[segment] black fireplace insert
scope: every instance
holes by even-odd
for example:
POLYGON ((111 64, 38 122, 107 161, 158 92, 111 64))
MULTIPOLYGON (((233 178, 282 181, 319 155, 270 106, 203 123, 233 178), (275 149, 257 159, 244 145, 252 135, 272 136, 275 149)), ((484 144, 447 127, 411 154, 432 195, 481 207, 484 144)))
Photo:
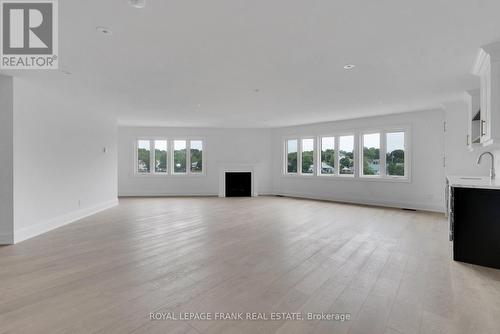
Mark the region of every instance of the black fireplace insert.
POLYGON ((251 197, 251 184, 252 182, 251 177, 252 172, 225 172, 225 197, 251 197))

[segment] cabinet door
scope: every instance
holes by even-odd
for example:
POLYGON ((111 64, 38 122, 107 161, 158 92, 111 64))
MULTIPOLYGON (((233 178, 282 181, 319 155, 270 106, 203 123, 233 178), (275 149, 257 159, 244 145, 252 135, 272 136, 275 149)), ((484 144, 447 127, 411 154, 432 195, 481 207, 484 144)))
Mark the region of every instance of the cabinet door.
POLYGON ((480 78, 481 129, 481 142, 482 146, 486 146, 494 144, 500 144, 500 41, 483 46, 480 50, 472 72, 480 78))
POLYGON ((476 89, 477 90, 469 90, 466 95, 468 108, 467 125, 467 130, 465 142, 469 150, 473 150, 481 141, 481 123, 480 90, 476 89))
POLYGON ((491 137, 490 125, 491 99, 491 80, 490 65, 488 65, 482 70, 484 71, 481 77, 480 105, 480 114, 481 118, 480 123, 480 134, 481 138, 480 142, 483 143, 487 142, 491 137))
POLYGON ((500 268, 500 190, 496 190, 465 188, 453 188, 453 247, 454 260, 497 268, 500 268))

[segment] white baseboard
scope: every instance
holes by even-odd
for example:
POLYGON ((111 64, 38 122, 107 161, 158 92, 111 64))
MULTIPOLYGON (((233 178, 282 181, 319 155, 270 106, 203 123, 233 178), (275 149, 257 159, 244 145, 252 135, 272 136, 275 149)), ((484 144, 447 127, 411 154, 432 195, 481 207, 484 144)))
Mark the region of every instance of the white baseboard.
POLYGON ((388 201, 377 201, 360 199, 344 198, 338 198, 326 196, 307 194, 303 194, 287 192, 275 192, 274 196, 275 195, 280 196, 319 200, 337 202, 342 203, 355 204, 385 207, 406 209, 410 209, 443 213, 445 212, 444 204, 440 205, 425 203, 415 203, 417 202, 408 203, 388 201))
MULTIPOLYGON (((138 192, 122 192, 117 196, 122 197, 217 197, 220 195, 217 193, 202 193, 204 192, 196 193, 168 193, 164 192, 160 193, 138 192)), ((259 191, 259 196, 273 195, 273 191, 269 191, 259 191)))
POLYGON ((17 243, 47 232, 62 226, 75 222, 79 220, 115 206, 118 205, 118 199, 114 199, 114 200, 102 203, 86 208, 74 211, 36 224, 32 226, 20 229, 14 231, 14 243, 17 243))
POLYGON ((270 189, 265 189, 259 188, 258 192, 258 196, 265 196, 274 195, 274 192, 270 189))
POLYGON ((7 234, 3 233, 5 234, 0 234, 0 245, 9 245, 13 244, 13 238, 12 234, 7 234))
POLYGON ((178 193, 143 193, 129 192, 119 193, 119 197, 216 197, 219 195, 215 193, 184 193, 186 194, 178 193))

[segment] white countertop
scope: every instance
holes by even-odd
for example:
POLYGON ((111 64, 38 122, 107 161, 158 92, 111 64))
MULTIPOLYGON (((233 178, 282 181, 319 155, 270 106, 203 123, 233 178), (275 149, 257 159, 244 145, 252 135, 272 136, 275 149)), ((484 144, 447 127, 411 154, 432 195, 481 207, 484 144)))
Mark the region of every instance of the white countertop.
POLYGON ((450 186, 455 187, 477 188, 492 189, 500 189, 500 176, 493 180, 488 177, 461 176, 449 175, 447 177, 450 186))

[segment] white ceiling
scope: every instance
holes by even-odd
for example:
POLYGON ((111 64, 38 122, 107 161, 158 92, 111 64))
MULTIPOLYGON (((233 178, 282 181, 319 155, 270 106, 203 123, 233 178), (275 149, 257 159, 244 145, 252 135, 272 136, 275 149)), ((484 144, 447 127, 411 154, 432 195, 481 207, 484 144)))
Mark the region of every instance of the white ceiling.
POLYGON ((77 91, 90 101, 102 101, 115 107, 121 125, 274 127, 391 113, 436 107, 447 101, 460 98, 464 90, 478 86, 476 79, 468 74, 480 46, 500 39, 500 0, 379 0, 375 1, 289 0, 148 0, 145 9, 134 9, 124 0, 59 1, 60 23, 60 67, 73 74, 37 72, 9 72, 16 76, 34 76, 77 91), (112 36, 100 35, 95 26, 109 27, 113 32, 112 36), (355 69, 347 71, 342 66, 356 63, 355 69))

